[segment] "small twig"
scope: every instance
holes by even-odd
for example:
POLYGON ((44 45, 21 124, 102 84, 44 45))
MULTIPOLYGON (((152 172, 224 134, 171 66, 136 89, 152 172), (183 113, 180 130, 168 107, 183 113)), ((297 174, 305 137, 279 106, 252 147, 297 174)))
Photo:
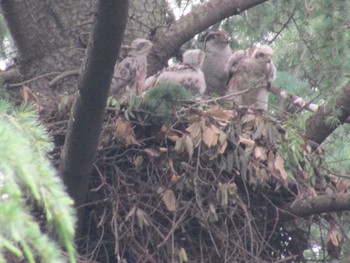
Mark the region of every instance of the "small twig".
POLYGON ((188 110, 193 108, 199 105, 207 103, 216 102, 220 100, 231 98, 247 93, 256 88, 257 87, 251 87, 253 88, 249 88, 242 91, 226 95, 220 97, 214 98, 209 99, 200 101, 195 103, 184 109, 182 109, 179 111, 177 112, 183 112, 188 111, 188 110))
POLYGON ((63 73, 56 77, 48 83, 48 86, 51 87, 55 85, 56 83, 65 78, 69 76, 76 75, 80 74, 78 69, 75 70, 73 70, 67 71, 63 73))
POLYGON ((174 224, 173 225, 172 229, 170 230, 168 234, 165 238, 161 243, 157 245, 157 249, 161 248, 162 246, 166 244, 167 241, 171 236, 177 229, 179 225, 183 220, 184 216, 185 218, 186 213, 190 206, 191 205, 187 205, 187 206, 182 214, 176 223, 174 224))
POLYGON ((289 23, 292 19, 294 16, 294 9, 291 15, 287 20, 282 26, 280 30, 277 33, 276 31, 276 35, 269 41, 268 42, 269 45, 273 43, 282 32, 285 28, 286 29, 289 23))
POLYGON ((37 80, 42 78, 49 77, 49 76, 61 74, 61 72, 49 72, 51 73, 47 73, 36 77, 19 83, 9 84, 10 89, 11 88, 15 87, 19 87, 21 86, 37 80))

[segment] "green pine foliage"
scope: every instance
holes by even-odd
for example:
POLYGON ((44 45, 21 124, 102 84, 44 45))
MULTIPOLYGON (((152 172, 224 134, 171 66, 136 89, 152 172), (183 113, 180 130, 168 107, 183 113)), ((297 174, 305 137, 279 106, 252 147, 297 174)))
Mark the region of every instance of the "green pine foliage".
POLYGON ((191 99, 194 96, 184 87, 172 84, 164 83, 165 84, 160 84, 148 91, 143 99, 135 96, 130 96, 128 99, 128 108, 125 112, 126 119, 133 119, 138 121, 144 124, 164 124, 171 121, 172 117, 174 117, 174 113, 181 105, 182 101, 191 99))
POLYGON ((50 164, 46 156, 48 151, 52 149, 52 144, 46 130, 38 121, 38 115, 27 107, 21 107, 15 110, 7 102, 0 100, 0 143, 1 147, 0 156, 0 225, 0 262, 5 262, 3 254, 9 252, 18 259, 25 258, 29 262, 35 262, 35 257, 39 257, 42 262, 64 262, 61 256, 60 245, 67 251, 71 262, 75 262, 75 250, 73 244, 75 217, 72 205, 73 203, 64 190, 63 184, 50 164), (49 234, 42 231, 30 212, 35 203, 43 208, 46 221, 49 231, 58 237, 59 243, 49 234))

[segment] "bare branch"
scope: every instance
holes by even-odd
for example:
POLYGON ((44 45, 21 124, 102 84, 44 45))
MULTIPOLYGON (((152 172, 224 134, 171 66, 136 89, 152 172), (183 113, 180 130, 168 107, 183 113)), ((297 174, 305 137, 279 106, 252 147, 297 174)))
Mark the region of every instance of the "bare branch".
POLYGON ((317 104, 309 103, 305 103, 304 99, 302 99, 302 98, 287 92, 277 87, 273 86, 271 86, 269 91, 274 94, 283 99, 286 99, 291 103, 295 105, 301 109, 305 109, 312 112, 316 112, 319 106, 317 104))
POLYGON ((333 194, 313 197, 311 196, 305 199, 299 200, 296 201, 284 208, 281 215, 281 220, 286 221, 290 220, 296 217, 306 217, 323 213, 337 212, 342 211, 350 210, 350 193, 339 193, 337 194, 333 194))
POLYGON ((67 71, 63 73, 56 77, 47 84, 51 87, 55 85, 56 85, 56 83, 65 78, 69 76, 76 75, 80 74, 79 73, 79 70, 69 70, 71 71, 67 71))

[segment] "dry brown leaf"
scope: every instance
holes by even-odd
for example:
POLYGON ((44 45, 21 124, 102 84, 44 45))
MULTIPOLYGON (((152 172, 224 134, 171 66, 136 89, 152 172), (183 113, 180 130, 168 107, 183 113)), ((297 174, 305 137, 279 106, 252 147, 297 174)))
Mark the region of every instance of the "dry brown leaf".
POLYGON ((198 145, 200 141, 201 135, 201 122, 197 122, 193 123, 188 127, 186 129, 187 132, 189 132, 191 137, 193 141, 195 146, 199 146, 198 145))
POLYGON ((217 215, 215 207, 213 203, 210 203, 209 205, 209 209, 208 218, 209 222, 217 222, 218 220, 218 215, 217 215))
POLYGON ((245 153, 248 157, 250 155, 253 150, 255 145, 255 141, 254 141, 250 139, 245 138, 241 136, 239 136, 239 139, 238 143, 241 143, 245 145, 245 153))
POLYGON ((173 175, 172 173, 171 179, 170 179, 173 184, 177 183, 180 178, 175 172, 173 175))
POLYGON ((203 137, 202 139, 205 144, 210 148, 211 146, 215 146, 217 144, 218 140, 218 136, 211 128, 207 127, 204 131, 203 133, 203 137))
POLYGON ((256 120, 256 116, 252 114, 247 114, 242 117, 241 121, 244 130, 245 129, 253 129, 253 128, 255 125, 256 120))
POLYGON ((149 226, 149 223, 147 219, 146 214, 144 211, 139 208, 137 208, 136 213, 137 221, 139 226, 142 231, 143 227, 144 226, 149 226))
POLYGON ((213 130, 213 132, 218 135, 219 135, 221 131, 221 130, 214 125, 212 124, 211 123, 209 127, 213 130))
POLYGON ((23 86, 22 90, 21 91, 21 95, 25 103, 31 103, 34 108, 39 111, 43 108, 42 107, 40 103, 39 97, 34 93, 32 91, 28 86, 23 86))
POLYGON ((270 171, 273 171, 274 169, 274 163, 275 157, 272 151, 269 151, 267 158, 267 166, 270 171))
POLYGON ((255 145, 255 141, 254 141, 250 139, 245 138, 241 136, 239 136, 239 139, 238 144, 242 143, 243 144, 247 146, 253 146, 255 145))
POLYGON ((129 135, 125 138, 125 141, 126 145, 141 145, 136 139, 134 136, 134 135, 131 134, 129 135))
POLYGON ((225 120, 229 120, 230 119, 230 115, 228 114, 222 109, 215 107, 208 109, 205 113, 209 116, 214 117, 225 120))
POLYGON ((317 197, 318 195, 315 189, 316 188, 310 187, 308 189, 309 194, 313 197, 317 197))
POLYGON ((191 159, 194 151, 194 146, 192 138, 188 135, 185 135, 184 138, 184 143, 185 149, 190 159, 191 159))
POLYGON ((155 150, 151 148, 148 148, 144 149, 144 151, 145 152, 151 157, 158 157, 159 155, 159 153, 155 150))
POLYGON ((179 255, 180 263, 184 262, 188 262, 188 257, 186 252, 184 248, 182 247, 180 247, 179 251, 179 255))
POLYGON ((227 141, 225 141, 223 145, 220 147, 219 146, 218 152, 219 154, 223 154, 224 153, 226 149, 228 144, 227 145, 227 141))
POLYGON ((227 135, 225 134, 226 133, 220 130, 219 139, 220 144, 223 145, 225 143, 227 143, 227 135))
POLYGON ((27 103, 28 102, 30 97, 31 97, 32 91, 26 86, 24 86, 21 91, 21 96, 22 94, 23 101, 27 103))
POLYGON ((192 115, 187 118, 187 122, 190 123, 199 122, 201 119, 201 117, 197 115, 192 115))
POLYGON ((260 181, 262 184, 266 184, 268 180, 268 175, 266 170, 264 169, 266 168, 261 168, 263 169, 259 169, 259 177, 260 181))
POLYGON ((338 228, 336 227, 332 227, 329 231, 328 233, 327 240, 331 242, 333 246, 339 246, 340 244, 341 238, 342 240, 342 235, 338 228))
POLYGON ((115 129, 114 138, 120 139, 124 141, 126 144, 127 145, 142 145, 136 140, 134 132, 129 122, 121 118, 119 118, 116 120, 115 129))
POLYGON ((179 153, 181 153, 185 150, 184 139, 182 136, 181 138, 179 138, 176 142, 175 146, 175 150, 179 153))
POLYGON ((167 138, 168 139, 173 142, 176 142, 180 137, 177 135, 168 135, 167 138))
POLYGON ((220 181, 218 186, 217 193, 217 198, 220 203, 221 206, 225 208, 228 204, 228 184, 221 184, 220 181))
POLYGON ((277 171, 279 171, 280 175, 282 180, 286 181, 288 179, 288 175, 286 171, 285 172, 284 164, 284 160, 281 156, 277 155, 274 162, 274 166, 277 171))
POLYGON ((140 155, 139 155, 135 157, 134 158, 133 162, 135 167, 138 172, 141 170, 142 164, 144 160, 142 156, 140 155))
POLYGON ((348 192, 349 186, 349 180, 342 179, 338 181, 336 185, 336 188, 339 193, 348 192))
POLYGON ((254 149, 254 155, 255 159, 259 160, 260 161, 265 161, 267 157, 265 150, 263 147, 256 146, 254 149))
POLYGON ((136 212, 136 205, 134 205, 127 215, 125 219, 125 221, 128 221, 128 219, 134 216, 135 216, 136 212))
POLYGON ((163 147, 158 147, 159 152, 164 153, 165 153, 169 150, 167 148, 163 147))
POLYGON ((176 200, 174 192, 170 189, 166 189, 168 190, 165 190, 162 196, 162 200, 164 203, 168 211, 172 212, 176 210, 176 200))
POLYGON ((237 194, 237 185, 235 183, 231 183, 229 184, 228 185, 228 191, 229 195, 234 196, 238 195, 237 194))

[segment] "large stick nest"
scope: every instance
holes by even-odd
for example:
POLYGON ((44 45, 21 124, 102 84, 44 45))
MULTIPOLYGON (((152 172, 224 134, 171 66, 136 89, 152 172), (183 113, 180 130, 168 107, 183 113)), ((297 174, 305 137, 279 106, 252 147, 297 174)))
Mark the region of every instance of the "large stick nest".
POLYGON ((109 110, 105 122, 91 185, 86 228, 87 239, 82 242, 81 248, 89 257, 104 262, 167 262, 272 262, 301 259, 303 251, 310 246, 307 241, 312 220, 298 221, 280 221, 280 208, 307 195, 324 193, 325 184, 321 177, 322 156, 320 152, 311 152, 311 146, 294 129, 271 118, 267 113, 250 109, 227 108, 218 104, 216 100, 204 101, 200 100, 171 104, 167 98, 166 103, 145 103, 145 99, 129 98, 129 102, 116 110, 109 110))

